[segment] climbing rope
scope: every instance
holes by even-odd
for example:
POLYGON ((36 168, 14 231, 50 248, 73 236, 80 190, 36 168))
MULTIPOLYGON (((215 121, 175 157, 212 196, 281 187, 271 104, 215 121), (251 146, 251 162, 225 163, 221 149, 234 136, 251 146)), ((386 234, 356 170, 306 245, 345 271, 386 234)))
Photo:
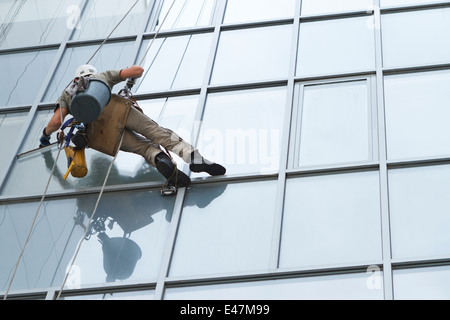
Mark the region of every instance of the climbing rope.
MULTIPOLYGON (((17 261, 12 275, 3 299, 3 300, 7 300, 12 284, 15 278, 18 267, 31 237, 40 209, 45 199, 50 184, 55 171, 56 167, 62 148, 58 146, 58 152, 54 163, 47 183, 35 214, 28 234, 17 261)), ((118 23, 111 32, 104 40, 88 61, 85 63, 87 64, 91 61, 111 36, 113 33, 125 19, 140 0, 136 0, 132 7, 126 13, 122 19, 118 23)), ((101 189, 94 212, 91 217, 91 222, 101 198, 114 161, 114 158, 111 163, 110 167, 105 178, 105 181, 101 189)), ((63 285, 64 286, 71 268, 67 271, 63 285)), ((63 120, 61 109, 60 110, 61 124, 63 124, 63 120)), ((77 251, 78 254, 81 243, 77 251)), ((61 288, 58 299, 60 295, 62 290, 61 288)), ((75 254, 73 261, 74 261, 76 257, 75 254)), ((87 228, 89 228, 89 224, 87 228)), ((71 266, 73 266, 73 262, 71 266)))
POLYGON ((165 22, 171 11, 176 1, 177 0, 173 0, 172 4, 166 14, 163 20, 155 34, 144 55, 139 64, 139 66, 142 66, 142 64, 144 61, 149 51, 158 35, 165 22))
MULTIPOLYGON (((95 206, 93 212, 87 225, 86 224, 86 229, 84 234, 77 247, 76 251, 74 255, 71 263, 67 270, 65 277, 57 296, 55 300, 59 300, 74 264, 77 257, 81 248, 81 246, 86 237, 91 225, 106 186, 106 183, 109 177, 111 170, 120 150, 121 146, 123 142, 124 134, 122 134, 119 146, 113 159, 109 167, 106 175, 95 206)), ((150 45, 151 46, 156 38, 160 30, 171 10, 176 0, 174 0, 163 21, 163 22, 156 33, 150 45)), ((131 85, 128 92, 133 100, 137 103, 137 102, 131 94, 131 85)), ((124 17, 119 23, 123 21, 126 18, 124 17)), ((127 15, 128 15, 131 10, 127 11, 127 15)), ((177 172, 176 166, 174 173, 177 172)), ((148 49, 144 57, 148 53, 148 49)), ((134 7, 139 0, 138 0, 133 7, 134 7)), ((106 41, 102 42, 105 43, 106 41)))

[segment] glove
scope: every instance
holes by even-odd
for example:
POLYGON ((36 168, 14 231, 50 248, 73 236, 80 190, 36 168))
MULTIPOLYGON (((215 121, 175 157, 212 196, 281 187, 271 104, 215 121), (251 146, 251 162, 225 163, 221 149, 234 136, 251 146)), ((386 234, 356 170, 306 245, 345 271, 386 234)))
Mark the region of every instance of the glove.
POLYGON ((44 128, 43 133, 43 134, 40 139, 40 146, 39 146, 40 148, 45 147, 49 145, 50 145, 50 140, 51 136, 46 134, 45 132, 46 128, 44 128))

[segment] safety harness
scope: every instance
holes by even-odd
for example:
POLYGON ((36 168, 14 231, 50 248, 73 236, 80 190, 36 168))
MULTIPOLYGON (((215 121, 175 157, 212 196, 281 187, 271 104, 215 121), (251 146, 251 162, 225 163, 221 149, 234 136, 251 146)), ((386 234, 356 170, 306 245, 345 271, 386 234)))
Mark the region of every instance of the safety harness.
POLYGON ((60 141, 61 147, 63 147, 67 158, 67 163, 68 169, 64 177, 65 181, 70 173, 74 178, 82 178, 86 176, 88 172, 85 155, 85 146, 80 146, 79 143, 74 142, 75 148, 69 144, 73 141, 75 136, 81 137, 85 130, 85 127, 83 123, 78 122, 73 118, 67 120, 61 128, 58 137, 60 141), (64 131, 68 127, 70 127, 69 133, 65 136, 64 131), (78 130, 76 136, 74 132, 76 128, 78 130))

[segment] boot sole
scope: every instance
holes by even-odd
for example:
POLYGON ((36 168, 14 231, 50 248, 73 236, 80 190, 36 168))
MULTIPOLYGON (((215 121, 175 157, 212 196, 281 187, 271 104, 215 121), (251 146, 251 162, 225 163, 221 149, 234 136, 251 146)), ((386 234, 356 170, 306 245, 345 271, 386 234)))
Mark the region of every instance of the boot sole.
POLYGON ((201 172, 205 172, 212 176, 214 176, 225 175, 226 171, 224 167, 220 165, 215 163, 211 164, 207 164, 203 163, 204 164, 190 164, 190 170, 197 173, 201 172))

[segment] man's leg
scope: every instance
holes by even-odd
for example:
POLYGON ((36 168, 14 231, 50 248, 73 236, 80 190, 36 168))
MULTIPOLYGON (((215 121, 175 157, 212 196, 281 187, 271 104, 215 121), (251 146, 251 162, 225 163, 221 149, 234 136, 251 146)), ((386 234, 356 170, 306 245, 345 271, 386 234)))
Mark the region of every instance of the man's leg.
POLYGON ((185 162, 190 164, 191 171, 196 172, 206 172, 212 175, 224 175, 226 171, 224 167, 220 165, 207 160, 202 157, 198 150, 184 140, 174 132, 169 129, 161 127, 154 121, 144 114, 134 108, 131 108, 126 124, 126 128, 142 135, 156 144, 162 146, 168 150, 173 152, 182 158, 185 162))
POLYGON ((190 178, 184 173, 176 168, 174 164, 167 154, 166 154, 156 145, 147 139, 129 130, 125 130, 121 149, 122 151, 134 153, 143 156, 147 163, 148 163, 157 168, 157 169, 168 181, 169 185, 176 185, 179 187, 183 187, 188 186, 191 182, 190 178))

